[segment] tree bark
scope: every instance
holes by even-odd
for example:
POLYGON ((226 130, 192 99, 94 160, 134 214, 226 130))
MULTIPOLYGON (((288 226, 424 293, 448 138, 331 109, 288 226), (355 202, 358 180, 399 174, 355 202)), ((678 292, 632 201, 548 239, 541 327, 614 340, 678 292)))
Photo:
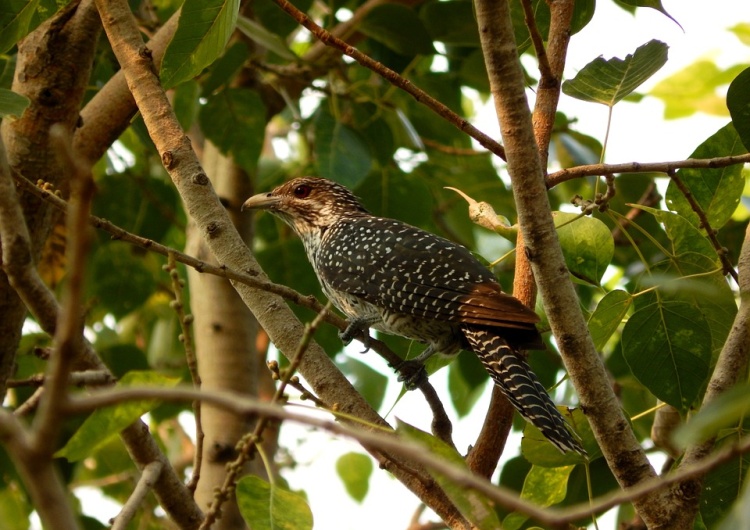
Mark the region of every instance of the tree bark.
MULTIPOLYGON (((228 390, 254 397, 258 396, 258 379, 255 344, 258 327, 257 322, 228 280, 211 275, 205 275, 188 268, 191 308, 194 319, 194 337, 202 388, 228 390)), ((210 505, 214 497, 214 490, 222 485, 226 474, 226 465, 236 458, 235 446, 241 437, 252 429, 253 421, 212 406, 205 405, 201 411, 202 428, 205 435, 200 476, 195 494, 196 503, 204 509, 210 505)), ((252 241, 252 217, 240 214, 239 208, 244 198, 252 194, 249 177, 242 172, 212 144, 206 143, 203 152, 203 166, 227 208, 231 219, 244 241, 252 241)), ((217 263, 199 232, 191 223, 189 227, 186 252, 208 262, 217 263)), ((217 530, 245 528, 244 522, 233 499, 222 506, 222 516, 213 527, 217 530)), ((252 472, 262 472, 262 467, 252 472)))
MULTIPOLYGON (((526 97, 523 73, 516 48, 508 0, 475 0, 481 43, 506 153, 521 229, 544 306, 567 369, 595 435, 613 473, 622 487, 627 488, 656 475, 631 429, 611 388, 602 362, 592 342, 564 261, 552 218, 544 178, 544 174, 532 127, 531 115, 526 97)), ((634 505, 648 526, 656 528, 665 523, 663 507, 668 501, 668 494, 662 492, 634 501, 634 505)))

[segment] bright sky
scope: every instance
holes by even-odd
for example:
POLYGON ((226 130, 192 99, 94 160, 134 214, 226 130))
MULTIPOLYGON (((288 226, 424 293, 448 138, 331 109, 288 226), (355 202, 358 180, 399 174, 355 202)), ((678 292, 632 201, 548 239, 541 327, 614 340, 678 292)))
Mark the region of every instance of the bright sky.
MULTIPOLYGON (((750 22, 747 0, 716 0, 709 5, 693 0, 664 0, 665 8, 684 28, 684 33, 674 22, 652 9, 639 9, 635 18, 621 10, 608 0, 599 0, 593 22, 571 40, 566 76, 571 79, 577 71, 600 54, 607 59, 614 56, 622 58, 655 37, 669 45, 669 61, 640 91, 645 91, 658 81, 701 58, 711 59, 721 66, 750 62, 750 50, 724 29, 741 22, 750 22)), ((349 497, 335 472, 335 462, 340 455, 350 451, 363 452, 356 443, 331 438, 327 435, 301 426, 284 424, 281 445, 287 447, 298 464, 295 470, 286 472, 285 476, 292 488, 306 491, 315 519, 315 528, 319 530, 359 530, 406 529, 418 503, 416 498, 387 473, 375 468, 370 483, 370 492, 362 505, 358 504, 349 497)), ((686 158, 700 142, 727 122, 728 118, 699 116, 684 120, 664 122, 662 104, 654 98, 647 98, 639 104, 619 103, 615 108, 607 162, 676 160, 686 158)), ((432 376, 432 382, 448 407, 454 423, 454 439, 459 450, 465 451, 476 435, 487 407, 489 392, 485 394, 469 417, 458 422, 449 404, 445 370, 432 376)), ((569 116, 578 117, 577 130, 601 139, 606 129, 607 110, 603 106, 581 102, 562 96, 561 109, 569 116)), ((401 400, 387 419, 391 422, 397 417, 429 432, 430 413, 419 393, 410 393, 401 400)), ((89 490, 85 494, 84 511, 105 521, 117 513, 114 504, 93 498, 99 492, 89 490)), ((499 135, 491 105, 478 124, 483 131, 495 137, 499 135)), ((395 402, 398 388, 392 384, 385 402, 387 406, 395 402)), ((514 435, 509 443, 507 458, 517 453, 511 449, 520 443, 520 435, 514 435)), ((374 358, 374 366, 390 377, 394 377, 381 360, 374 358)), ((614 528, 613 519, 600 521, 601 530, 614 528)), ((355 344, 349 355, 359 358, 359 344, 355 344)))

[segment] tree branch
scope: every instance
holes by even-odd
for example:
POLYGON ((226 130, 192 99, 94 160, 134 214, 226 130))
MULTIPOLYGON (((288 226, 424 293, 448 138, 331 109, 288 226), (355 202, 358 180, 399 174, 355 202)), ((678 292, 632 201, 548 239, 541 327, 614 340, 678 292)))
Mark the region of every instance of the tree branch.
POLYGON ((162 463, 158 461, 153 461, 145 466, 137 483, 135 488, 117 516, 113 519, 112 523, 111 530, 125 530, 144 500, 146 495, 153 487, 162 471, 163 467, 162 463))
MULTIPOLYGON (((525 95, 523 73, 518 60, 507 1, 475 0, 481 42, 508 159, 508 166, 519 216, 519 222, 548 318, 570 377, 580 397, 581 403, 609 465, 622 487, 627 488, 654 477, 655 473, 633 433, 609 384, 605 369, 591 339, 564 261, 552 218, 544 180, 544 175, 531 126, 531 118, 525 95)), ((636 508, 648 524, 656 524, 654 515, 663 499, 659 494, 634 501, 636 508)))
POLYGON ((571 34, 571 24, 575 0, 555 0, 548 2, 551 17, 546 54, 542 55, 537 51, 539 62, 539 70, 541 75, 537 90, 532 120, 534 132, 541 159, 541 165, 546 171, 549 152, 549 145, 560 96, 561 81, 571 34))
POLYGON ((38 513, 44 528, 66 530, 78 530, 79 526, 69 501, 68 493, 52 459, 48 458, 39 458, 37 452, 33 448, 31 439, 18 418, 4 410, 0 410, 0 441, 14 462, 23 482, 30 494, 34 507, 38 513))
MULTIPOLYGON (((186 361, 195 389, 201 389, 201 380, 198 370, 198 365, 192 337, 192 331, 193 316, 186 314, 183 294, 184 282, 179 276, 174 253, 168 253, 168 261, 165 270, 169 271, 174 297, 171 307, 176 311, 181 330, 180 339, 184 346, 186 361)), ((192 475, 187 487, 194 493, 201 473, 204 434, 201 419, 201 403, 195 400, 192 404, 194 418, 196 443, 195 444, 192 475)))
POLYGON ((675 161, 648 163, 634 162, 615 164, 601 164, 583 165, 568 169, 564 169, 548 175, 546 183, 549 189, 563 182, 587 176, 598 176, 610 174, 657 172, 668 174, 682 168, 717 168, 740 164, 750 163, 750 153, 741 155, 736 155, 706 159, 690 159, 675 161))

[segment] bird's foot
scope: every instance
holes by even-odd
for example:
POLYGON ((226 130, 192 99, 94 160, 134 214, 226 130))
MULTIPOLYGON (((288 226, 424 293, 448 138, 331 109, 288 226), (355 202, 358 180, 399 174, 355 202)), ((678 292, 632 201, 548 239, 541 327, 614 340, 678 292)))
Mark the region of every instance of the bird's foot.
POLYGON ((427 380, 427 373, 423 363, 415 360, 404 360, 395 367, 395 368, 399 375, 398 377, 398 381, 404 383, 407 390, 414 390, 427 380))
POLYGON ((371 338, 368 331, 369 327, 366 322, 357 319, 353 319, 348 322, 347 328, 343 331, 338 332, 339 337, 345 346, 351 343, 354 337, 361 334, 361 340, 366 349, 360 353, 366 353, 370 350, 371 338))

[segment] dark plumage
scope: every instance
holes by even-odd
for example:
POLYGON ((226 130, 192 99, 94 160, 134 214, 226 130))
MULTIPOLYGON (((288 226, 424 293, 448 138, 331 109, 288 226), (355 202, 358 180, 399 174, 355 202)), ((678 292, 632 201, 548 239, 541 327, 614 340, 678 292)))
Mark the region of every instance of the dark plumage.
POLYGON ((503 292, 495 277, 467 249, 450 241, 399 221, 371 215, 347 188, 326 179, 305 177, 292 180, 267 193, 254 195, 242 207, 265 209, 278 216, 291 226, 302 240, 309 259, 327 296, 349 319, 350 324, 342 339, 350 338, 354 330, 372 328, 423 342, 429 346, 416 360, 422 364, 431 354, 455 355, 462 349, 472 350, 478 356, 494 381, 523 417, 535 425, 561 451, 585 452, 518 350, 545 348, 535 325, 539 320, 538 316, 514 297, 503 292))

